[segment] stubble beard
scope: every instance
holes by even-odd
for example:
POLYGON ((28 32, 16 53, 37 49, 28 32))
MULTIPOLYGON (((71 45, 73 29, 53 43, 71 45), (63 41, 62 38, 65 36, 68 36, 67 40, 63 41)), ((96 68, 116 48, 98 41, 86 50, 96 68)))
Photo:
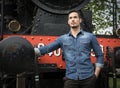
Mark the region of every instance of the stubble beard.
POLYGON ((76 29, 80 27, 78 26, 71 26, 72 29, 76 29))

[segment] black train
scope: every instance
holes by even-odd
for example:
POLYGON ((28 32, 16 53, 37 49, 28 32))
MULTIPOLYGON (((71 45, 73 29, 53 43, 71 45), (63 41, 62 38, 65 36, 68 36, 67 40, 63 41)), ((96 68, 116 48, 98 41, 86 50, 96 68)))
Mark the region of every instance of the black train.
MULTIPOLYGON (((1 8, 2 16, 4 16, 4 22, 1 22, 2 25, 3 23, 3 29, 1 34, 27 34, 44 35, 60 35, 65 33, 68 32, 68 27, 66 21, 67 23, 67 13, 71 10, 75 9, 76 10, 81 10, 81 8, 82 8, 90 2, 90 0, 73 0, 75 1, 69 0, 33 0, 3 0, 4 2, 3 4, 1 0, 1 7, 3 6, 4 9, 1 8)), ((85 23, 83 25, 86 23, 91 29, 90 32, 92 29, 91 27, 92 21, 92 15, 91 11, 83 11, 84 14, 86 19, 87 19, 85 23)))
MULTIPOLYGON (((58 36, 68 32, 69 30, 67 23, 67 13, 71 10, 76 10, 81 11, 82 8, 87 5, 90 1, 91 0, 1 0, 1 22, 0 20, 1 27, 0 36, 4 35, 5 34, 10 34, 35 35, 57 36, 58 36)), ((62 79, 64 75, 64 70, 63 72, 51 73, 45 73, 45 74, 40 76, 40 87, 43 88, 62 88, 63 86, 63 81, 62 79)), ((87 31, 92 32, 92 15, 91 11, 83 11, 84 17, 85 18, 83 23, 82 26, 87 31), (90 30, 87 30, 88 29, 90 30)), ((15 88, 16 86, 19 88, 16 84, 16 80, 10 79, 12 78, 7 79, 2 76, 1 77, 1 85, 0 87, 15 88), (2 85, 5 83, 6 83, 6 85, 2 85)), ((32 77, 27 76, 27 79, 24 86, 28 88, 34 88, 35 86, 34 79, 33 75, 32 77)), ((103 80, 101 76, 100 79, 101 77, 100 81, 98 78, 98 82, 103 82, 101 83, 102 84, 98 83, 96 88, 107 88, 104 83, 104 78, 103 80)))

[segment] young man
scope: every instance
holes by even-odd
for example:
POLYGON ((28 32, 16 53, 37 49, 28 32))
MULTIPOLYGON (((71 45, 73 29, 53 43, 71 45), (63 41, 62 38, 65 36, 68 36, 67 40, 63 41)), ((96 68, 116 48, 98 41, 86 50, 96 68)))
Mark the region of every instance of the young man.
POLYGON ((92 33, 85 32, 81 27, 80 25, 82 21, 82 15, 77 11, 70 11, 68 15, 68 23, 70 27, 70 32, 67 34, 61 36, 56 40, 52 43, 46 46, 38 48, 34 48, 36 55, 43 55, 50 52, 55 50, 59 48, 61 48, 63 51, 66 64, 66 72, 64 80, 65 80, 64 84, 64 88, 95 88, 95 85, 96 79, 98 76, 102 67, 103 67, 103 54, 96 38, 92 33), (90 57, 91 53, 91 49, 93 49, 95 53, 97 61, 96 59, 95 69, 91 61, 90 57))

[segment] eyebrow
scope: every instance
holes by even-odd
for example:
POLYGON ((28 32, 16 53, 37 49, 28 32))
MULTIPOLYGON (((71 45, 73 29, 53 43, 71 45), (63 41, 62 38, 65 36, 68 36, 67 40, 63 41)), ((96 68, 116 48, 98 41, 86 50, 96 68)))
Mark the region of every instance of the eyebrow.
POLYGON ((68 17, 71 18, 77 18, 79 16, 74 16, 72 17, 68 17))

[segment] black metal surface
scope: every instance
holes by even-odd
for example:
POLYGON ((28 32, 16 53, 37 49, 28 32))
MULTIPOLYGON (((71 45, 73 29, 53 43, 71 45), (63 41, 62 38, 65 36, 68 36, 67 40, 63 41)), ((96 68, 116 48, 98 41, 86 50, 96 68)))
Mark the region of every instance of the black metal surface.
POLYGON ((34 9, 35 7, 33 6, 35 6, 33 2, 30 0, 1 0, 0 3, 0 9, 1 15, 0 19, 4 21, 5 22, 0 21, 0 23, 2 31, 0 31, 1 35, 8 34, 29 34, 31 31, 32 22, 34 14, 36 13, 34 9), (15 32, 10 30, 9 29, 9 23, 13 20, 15 20, 19 22, 21 26, 20 30, 15 32), (4 11, 4 15, 3 13, 4 11), (4 26, 3 24, 4 22, 4 26))
POLYGON ((32 0, 37 6, 45 10, 46 11, 48 11, 54 13, 61 14, 65 14, 69 12, 69 11, 74 9, 79 10, 89 3, 91 1, 89 0, 32 0))
MULTIPOLYGON (((55 36, 59 36, 69 32, 69 27, 67 23, 67 14, 62 15, 56 14, 51 13, 43 10, 42 9, 38 9, 35 17, 34 18, 34 24, 32 29, 31 34, 38 35, 44 35, 55 36)), ((84 16, 84 20, 86 20, 85 22, 87 23, 89 27, 93 26, 92 25, 92 15, 91 11, 83 11, 84 16)), ((93 30, 90 28, 85 28, 87 26, 83 23, 82 22, 81 26, 84 30, 89 31, 93 30)))
POLYGON ((115 48, 114 46, 114 54, 115 64, 116 68, 120 68, 120 46, 116 46, 115 48))
POLYGON ((8 38, 7 38, 1 41, 0 44, 0 70, 1 68, 2 72, 9 73, 13 73, 13 74, 24 72, 32 71, 34 67, 33 64, 34 66, 34 49, 32 45, 25 39, 21 37, 13 36, 8 38))
POLYGON ((117 88, 117 78, 116 69, 115 62, 114 53, 111 47, 109 46, 107 46, 108 56, 110 60, 111 58, 112 64, 112 68, 111 66, 112 70, 113 80, 113 88, 117 88))
POLYGON ((113 6, 113 35, 116 36, 115 30, 117 29, 117 0, 112 0, 113 6))
POLYGON ((4 22, 4 0, 1 0, 1 23, 0 36, 0 40, 2 40, 3 34, 4 22))

